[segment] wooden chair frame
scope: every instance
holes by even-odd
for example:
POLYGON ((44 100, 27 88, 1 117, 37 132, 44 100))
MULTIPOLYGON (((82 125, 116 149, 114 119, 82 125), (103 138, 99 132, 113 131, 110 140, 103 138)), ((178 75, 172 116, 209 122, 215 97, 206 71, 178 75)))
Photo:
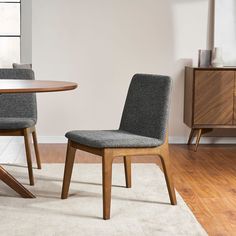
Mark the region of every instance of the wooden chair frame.
POLYGON ((69 140, 68 142, 65 167, 61 198, 65 200, 68 196, 69 187, 75 158, 76 148, 97 155, 102 156, 102 177, 103 199, 103 219, 106 220, 110 219, 111 198, 112 176, 112 165, 114 157, 122 156, 124 157, 124 161, 126 184, 126 188, 131 188, 131 156, 136 156, 149 155, 156 156, 160 157, 167 186, 171 204, 176 205, 177 204, 173 181, 172 180, 172 175, 170 169, 170 164, 168 143, 168 139, 166 134, 166 139, 163 145, 159 147, 147 148, 101 148, 103 149, 96 148, 92 148, 87 146, 81 145, 69 140))
POLYGON ((33 169, 32 165, 32 161, 30 145, 30 134, 32 134, 34 147, 35 151, 36 160, 38 169, 41 169, 41 163, 38 145, 37 138, 36 130, 35 126, 33 126, 31 127, 22 129, 10 130, 0 130, 0 136, 24 136, 24 140, 25 146, 26 155, 28 170, 29 179, 30 185, 34 185, 33 169))

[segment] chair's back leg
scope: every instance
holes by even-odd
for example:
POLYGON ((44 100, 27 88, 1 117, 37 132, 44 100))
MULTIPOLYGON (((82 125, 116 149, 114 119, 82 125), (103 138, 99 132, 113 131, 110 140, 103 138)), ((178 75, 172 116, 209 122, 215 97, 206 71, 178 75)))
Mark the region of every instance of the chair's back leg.
POLYGON ((68 193, 70 184, 71 178, 74 162, 76 150, 73 146, 72 148, 70 141, 68 141, 67 150, 65 166, 64 173, 63 185, 62 188, 61 199, 66 199, 68 197, 68 193))
POLYGON ((103 191, 103 219, 106 220, 110 219, 110 215, 111 199, 111 194, 112 176, 112 167, 113 157, 112 152, 108 149, 104 149, 104 153, 102 159, 102 173, 103 191))
POLYGON ((125 172, 126 186, 127 188, 131 188, 131 156, 126 156, 122 157, 124 158, 124 164, 125 172))
POLYGON ((35 129, 32 133, 33 140, 35 152, 36 160, 37 164, 37 168, 40 169, 41 169, 41 163, 39 151, 38 145, 37 138, 36 130, 35 129))
POLYGON ((24 139, 26 155, 28 169, 29 179, 30 181, 30 185, 34 185, 34 180, 33 173, 32 162, 30 146, 30 133, 28 128, 27 128, 23 130, 24 135, 24 139))

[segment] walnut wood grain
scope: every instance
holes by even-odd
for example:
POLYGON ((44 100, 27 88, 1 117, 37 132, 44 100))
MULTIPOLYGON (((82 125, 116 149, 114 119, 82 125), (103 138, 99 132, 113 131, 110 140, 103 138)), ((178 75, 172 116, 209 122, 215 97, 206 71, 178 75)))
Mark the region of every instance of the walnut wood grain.
POLYGON ((234 79, 235 77, 234 82, 235 80, 234 93, 234 109, 233 120, 233 124, 236 125, 236 71, 234 74, 234 79))
POLYGON ((234 103, 233 99, 234 89, 234 71, 222 71, 224 70, 216 71, 204 71, 195 71, 195 85, 194 108, 194 124, 208 124, 233 125, 233 109, 234 103))
POLYGON ((236 94, 234 97, 234 121, 233 122, 235 126, 236 124, 236 94))
POLYGON ((131 177, 132 179, 131 174, 131 156, 125 156, 123 157, 124 161, 125 176, 126 182, 126 188, 131 188, 132 184, 131 177))
POLYGON ((64 173, 64 179, 62 188, 61 199, 67 199, 71 178, 74 162, 76 152, 76 148, 75 148, 71 146, 71 142, 69 140, 67 147, 66 160, 65 165, 66 167, 64 173))
POLYGON ((186 67, 185 70, 185 85, 184 108, 184 122, 192 131, 190 135, 188 144, 190 143, 193 135, 193 131, 196 130, 202 129, 204 134, 206 130, 213 129, 235 129, 236 127, 236 67, 210 68, 186 67))
POLYGON ((11 188, 19 194, 24 198, 34 198, 36 197, 21 184, 9 173, 1 166, 0 167, 0 180, 1 180, 11 188))
POLYGON ((194 136, 195 130, 193 127, 190 132, 189 137, 187 144, 190 145, 192 142, 194 136))
POLYGON ((0 82, 0 93, 31 93, 38 92, 36 93, 47 92, 54 92, 70 90, 77 88, 77 84, 72 82, 58 81, 37 80, 17 80, 1 79, 0 82))
POLYGON ((102 158, 102 180, 103 198, 103 218, 104 220, 108 220, 110 219, 111 203, 111 198, 112 180, 112 165, 114 157, 111 149, 104 149, 104 152, 102 158))
POLYGON ((194 151, 196 152, 199 144, 200 142, 201 137, 202 133, 202 129, 199 129, 198 132, 196 140, 195 150, 194 151))
POLYGON ((39 151, 37 138, 36 129, 34 129, 34 131, 32 133, 34 147, 36 160, 37 164, 37 168, 40 169, 41 169, 41 164, 40 155, 39 151))
POLYGON ((24 134, 24 140, 26 156, 27 161, 28 171, 30 183, 30 185, 34 185, 33 169, 32 165, 32 161, 30 145, 31 142, 30 137, 30 133, 28 128, 27 128, 23 130, 24 134))
POLYGON ((228 66, 226 67, 195 67, 188 66, 184 67, 187 69, 191 69, 201 71, 223 71, 221 70, 228 71, 236 71, 236 67, 235 66, 233 67, 228 66))
POLYGON ((195 124, 197 125, 193 125, 193 128, 199 129, 200 128, 204 128, 219 129, 236 129, 236 125, 232 124, 234 125, 222 125, 218 124, 220 125, 210 124, 195 124))
POLYGON ((193 68, 187 67, 185 71, 185 80, 184 99, 184 123, 191 127, 193 126, 193 108, 194 90, 194 72, 193 68))

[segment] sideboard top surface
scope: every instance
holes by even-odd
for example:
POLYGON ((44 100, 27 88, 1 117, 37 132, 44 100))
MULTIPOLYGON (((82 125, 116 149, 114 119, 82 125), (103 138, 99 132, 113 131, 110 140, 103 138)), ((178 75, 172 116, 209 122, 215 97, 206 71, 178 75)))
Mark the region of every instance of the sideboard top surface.
POLYGON ((196 70, 236 70, 236 67, 196 67, 186 66, 186 68, 196 70))

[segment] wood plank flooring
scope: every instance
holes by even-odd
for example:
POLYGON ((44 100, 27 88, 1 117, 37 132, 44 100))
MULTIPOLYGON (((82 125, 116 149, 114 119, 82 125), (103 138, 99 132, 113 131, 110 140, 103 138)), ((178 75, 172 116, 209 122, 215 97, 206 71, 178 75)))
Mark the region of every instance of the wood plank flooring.
MULTIPOLYGON (((191 146, 190 148, 186 145, 170 145, 170 153, 173 165, 173 171, 176 188, 190 208, 198 220, 209 234, 210 235, 236 235, 236 145, 200 145, 198 152, 193 152, 191 146)), ((47 163, 64 163, 65 159, 66 145, 62 144, 40 144, 40 147, 42 162, 47 163)), ((87 153, 78 151, 77 154, 76 162, 91 163, 96 163, 101 161, 101 158, 87 153)), ((131 160, 134 162, 157 163, 159 166, 160 162, 154 157, 136 157, 131 160)), ((121 162, 122 158, 117 158, 116 162, 121 162)))

